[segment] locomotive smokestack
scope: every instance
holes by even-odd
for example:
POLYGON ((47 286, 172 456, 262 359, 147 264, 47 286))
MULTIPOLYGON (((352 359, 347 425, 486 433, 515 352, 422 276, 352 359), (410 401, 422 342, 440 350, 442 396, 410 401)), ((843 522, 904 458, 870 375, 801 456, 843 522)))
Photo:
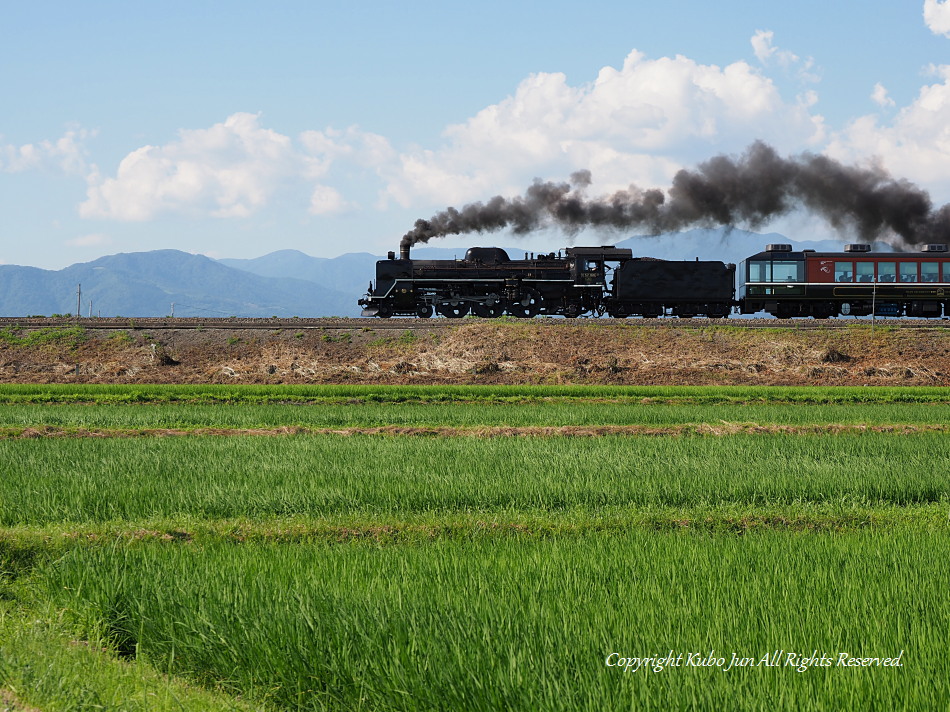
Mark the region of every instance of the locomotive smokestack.
POLYGON ((405 260, 410 259, 410 243, 403 241, 400 245, 400 259, 405 260))
POLYGON ((427 219, 419 219, 401 241, 405 246, 452 234, 495 231, 510 228, 516 235, 555 225, 571 235, 584 228, 635 229, 655 234, 693 227, 738 226, 760 227, 772 219, 800 208, 821 216, 839 231, 856 233, 864 241, 897 235, 906 246, 945 241, 950 233, 950 205, 935 208, 927 192, 906 180, 893 178, 881 168, 848 166, 822 155, 808 153, 782 159, 773 148, 758 140, 739 157, 719 155, 692 168, 678 171, 669 190, 631 188, 593 200, 583 193, 591 181, 589 171, 577 171, 566 184, 537 181, 522 195, 511 198, 497 196, 484 203, 473 203, 458 209, 451 207, 427 219))

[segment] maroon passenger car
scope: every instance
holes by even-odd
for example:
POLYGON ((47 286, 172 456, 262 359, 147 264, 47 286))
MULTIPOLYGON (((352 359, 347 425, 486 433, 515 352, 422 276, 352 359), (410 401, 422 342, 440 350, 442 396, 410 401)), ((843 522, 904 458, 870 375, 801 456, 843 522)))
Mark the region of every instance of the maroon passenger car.
POLYGON ((791 245, 776 244, 742 262, 739 269, 740 279, 737 295, 743 313, 769 312, 780 318, 803 316, 823 318, 839 315, 937 317, 950 314, 950 255, 945 244, 924 245, 919 253, 901 252, 872 253, 866 244, 846 245, 844 252, 791 251, 791 245))

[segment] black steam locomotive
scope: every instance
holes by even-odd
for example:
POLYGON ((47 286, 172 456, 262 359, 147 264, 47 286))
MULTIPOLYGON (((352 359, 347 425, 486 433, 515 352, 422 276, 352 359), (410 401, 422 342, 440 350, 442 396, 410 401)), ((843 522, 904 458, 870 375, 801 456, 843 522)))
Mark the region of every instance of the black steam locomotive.
POLYGON ((573 247, 557 253, 526 255, 524 259, 511 259, 504 250, 494 247, 471 247, 461 260, 412 260, 407 246, 377 263, 376 279, 360 302, 363 316, 463 317, 471 313, 479 317, 557 315, 570 318, 586 315, 633 316, 726 317, 735 310, 745 314, 766 312, 781 318, 807 316, 825 318, 838 315, 938 317, 950 314, 950 259, 946 245, 925 245, 919 253, 871 253, 868 245, 846 245, 844 252, 791 251, 791 245, 775 244, 741 262, 737 273, 736 265, 713 261, 673 261, 633 256, 630 249, 611 247, 573 247))
POLYGON ((395 316, 430 317, 434 313, 454 319, 471 314, 482 317, 556 315, 572 318, 583 314, 656 317, 661 315, 725 317, 731 312, 734 298, 735 265, 718 262, 675 262, 632 257, 632 250, 612 247, 574 247, 558 253, 526 255, 524 260, 512 260, 502 248, 472 246, 461 260, 412 260, 405 245, 398 260, 392 252, 388 259, 377 262, 376 279, 360 303, 364 316, 390 317, 395 316))

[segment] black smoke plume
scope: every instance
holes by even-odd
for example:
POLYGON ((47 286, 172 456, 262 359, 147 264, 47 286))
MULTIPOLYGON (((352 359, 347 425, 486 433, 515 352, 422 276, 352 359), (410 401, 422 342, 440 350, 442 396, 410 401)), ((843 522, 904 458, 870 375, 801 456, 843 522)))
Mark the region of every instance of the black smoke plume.
POLYGON ((807 153, 782 159, 773 148, 762 142, 753 143, 739 158, 719 155, 690 170, 680 169, 667 193, 657 189, 642 190, 635 186, 595 200, 584 195, 591 182, 590 171, 575 172, 568 183, 534 182, 522 196, 511 198, 496 196, 488 201, 469 204, 460 209, 449 208, 426 220, 420 218, 400 242, 405 247, 447 235, 508 229, 519 235, 545 227, 556 226, 572 235, 585 228, 634 229, 651 235, 693 227, 746 226, 755 229, 780 216, 801 208, 825 218, 838 232, 855 234, 863 240, 883 239, 908 245, 950 241, 950 204, 935 209, 927 192, 906 180, 893 178, 884 169, 849 166, 822 155, 807 153))

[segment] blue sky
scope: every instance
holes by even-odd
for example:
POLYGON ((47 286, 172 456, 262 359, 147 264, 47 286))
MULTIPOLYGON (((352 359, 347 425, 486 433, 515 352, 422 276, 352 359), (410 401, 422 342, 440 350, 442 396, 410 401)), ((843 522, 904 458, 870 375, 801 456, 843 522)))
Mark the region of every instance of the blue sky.
MULTIPOLYGON (((184 2, 39 2, 4 4, 0 21, 0 262, 57 268, 110 253, 172 248, 222 257, 251 257, 290 247, 318 256, 393 250, 414 221, 451 205, 521 192, 535 177, 560 181, 582 167, 593 171, 592 193, 606 193, 631 185, 666 188, 675 171, 720 153, 737 154, 758 138, 786 153, 822 152, 849 163, 879 165, 928 189, 938 205, 950 201, 950 4, 939 0, 742 1, 456 3, 184 2)), ((768 226, 799 240, 828 237, 832 230, 813 217, 800 214, 768 226)), ((551 230, 522 241, 528 249, 558 249, 568 239, 551 230)), ((454 237, 443 245, 514 244, 514 237, 504 235, 454 237)), ((576 241, 598 244, 630 236, 581 234, 576 241)))

